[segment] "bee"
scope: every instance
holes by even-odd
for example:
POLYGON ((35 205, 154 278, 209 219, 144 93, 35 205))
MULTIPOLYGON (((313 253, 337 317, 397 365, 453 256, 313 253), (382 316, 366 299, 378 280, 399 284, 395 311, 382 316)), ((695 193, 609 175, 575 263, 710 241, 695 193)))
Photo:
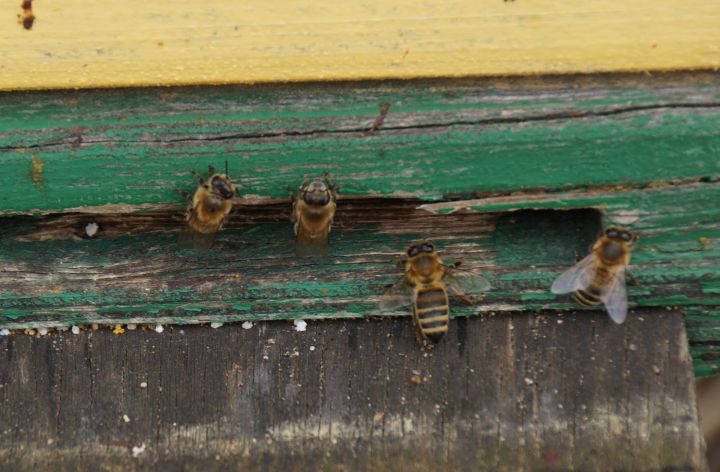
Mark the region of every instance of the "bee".
POLYGON ((608 227, 604 233, 593 245, 590 254, 557 278, 551 286, 551 291, 556 294, 563 294, 573 292, 577 302, 584 306, 595 306, 603 302, 613 322, 619 324, 623 323, 627 315, 626 270, 630 260, 632 244, 637 240, 637 236, 625 229, 617 227, 608 227))
POLYGON ((410 244, 406 251, 407 259, 402 261, 406 272, 383 296, 380 303, 381 309, 387 310, 406 305, 412 305, 413 317, 418 341, 427 346, 431 346, 439 342, 447 331, 449 322, 449 294, 459 298, 471 306, 475 301, 464 292, 473 293, 483 292, 490 289, 490 283, 483 277, 471 271, 458 269, 459 261, 450 266, 445 265, 431 242, 424 240, 410 244))
POLYGON ((327 175, 311 180, 305 180, 296 193, 290 191, 292 206, 291 220, 294 224, 295 244, 295 254, 299 256, 310 255, 323 256, 327 254, 329 244, 328 239, 336 209, 337 187, 331 183, 327 175))
POLYGON ((197 178, 199 186, 191 198, 189 194, 183 193, 190 201, 190 205, 186 214, 186 220, 188 229, 181 237, 181 242, 189 243, 196 248, 209 248, 214 240, 215 235, 222 227, 232 208, 234 198, 236 194, 236 188, 232 180, 227 174, 227 162, 226 165, 226 174, 218 174, 212 166, 208 167, 208 178, 206 179, 192 170, 193 175, 197 178))

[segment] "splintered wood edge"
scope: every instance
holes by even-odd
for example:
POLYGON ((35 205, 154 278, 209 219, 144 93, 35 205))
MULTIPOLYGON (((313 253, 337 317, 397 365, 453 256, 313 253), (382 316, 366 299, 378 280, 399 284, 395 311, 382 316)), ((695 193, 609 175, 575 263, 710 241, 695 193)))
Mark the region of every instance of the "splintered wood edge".
MULTIPOLYGON (((607 211, 607 204, 603 202, 593 203, 592 199, 615 198, 621 198, 625 195, 637 195, 639 191, 646 192, 660 191, 682 186, 692 186, 708 179, 682 179, 670 182, 655 182, 639 185, 600 186, 569 191, 554 191, 550 189, 529 189, 519 192, 512 192, 506 195, 489 196, 481 198, 462 200, 450 200, 434 203, 423 203, 416 208, 435 215, 446 215, 460 212, 489 213, 534 209, 569 210, 584 208, 593 208, 603 212, 607 211)), ((628 224, 638 220, 634 216, 632 210, 627 211, 617 210, 615 213, 626 220, 628 224)), ((720 175, 714 176, 717 180, 720 175)))

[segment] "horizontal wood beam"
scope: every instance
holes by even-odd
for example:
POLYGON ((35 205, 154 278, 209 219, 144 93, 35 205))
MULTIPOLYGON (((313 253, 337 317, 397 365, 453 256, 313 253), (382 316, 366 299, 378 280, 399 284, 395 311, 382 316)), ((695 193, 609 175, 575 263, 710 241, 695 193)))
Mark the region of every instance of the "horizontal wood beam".
POLYGON ((602 315, 590 313, 484 316, 452 322, 446 341, 428 353, 418 349, 409 319, 327 321, 308 324, 306 332, 296 332, 290 322, 260 322, 248 330, 236 325, 213 330, 199 327, 172 327, 161 334, 140 330, 114 336, 109 330, 55 334, 37 339, 24 336, 0 337, 0 466, 4 469, 99 469, 108 464, 121 469, 246 470, 387 469, 388 462, 402 462, 402 470, 525 470, 538 468, 568 470, 705 470, 687 342, 680 313, 644 308, 620 327, 602 315))
POLYGON ((620 0, 591 0, 564 2, 541 0, 505 1, 479 1, 465 0, 418 2, 406 0, 342 0, 330 3, 318 0, 301 2, 248 0, 240 3, 158 0, 149 3, 139 0, 94 2, 90 9, 82 0, 31 1, 4 3, 4 19, 0 24, 0 90, 270 82, 505 75, 708 69, 720 67, 720 4, 703 0, 640 0, 630 3, 620 0))
POLYGON ((0 184, 1 214, 74 211, 123 212, 184 203, 174 189, 194 190, 190 169, 203 171, 210 163, 221 169, 226 159, 231 173, 241 185, 240 196, 247 200, 288 197, 286 187, 298 185, 304 176, 328 171, 341 185, 345 196, 403 197, 434 201, 449 198, 502 195, 531 190, 552 191, 611 186, 634 187, 717 178, 720 173, 717 150, 720 146, 720 82, 716 75, 672 75, 647 82, 637 77, 504 80, 486 80, 287 86, 198 88, 6 94, 0 104, 0 184), (368 132, 386 105, 391 106, 381 125, 368 132))

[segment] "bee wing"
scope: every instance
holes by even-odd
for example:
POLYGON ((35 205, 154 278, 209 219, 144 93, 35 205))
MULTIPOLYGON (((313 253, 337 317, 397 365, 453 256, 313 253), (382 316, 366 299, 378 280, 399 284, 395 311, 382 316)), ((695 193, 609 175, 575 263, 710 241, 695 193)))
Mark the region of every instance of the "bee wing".
POLYGON ((608 289, 602 293, 600 297, 604 304, 612 320, 618 324, 622 324, 626 320, 628 307, 627 302, 627 295, 625 277, 625 267, 615 273, 612 283, 608 289))
POLYGON ((181 248, 188 249, 193 249, 199 252, 204 252, 209 250, 213 245, 216 239, 217 233, 209 233, 209 234, 197 232, 190 228, 187 228, 181 232, 178 240, 178 244, 181 248))
POLYGON ((329 249, 329 242, 327 234, 319 238, 311 238, 306 236, 303 231, 299 231, 296 236, 294 246, 294 252, 296 256, 301 257, 307 256, 312 257, 318 257, 322 258, 327 257, 329 249))
POLYGON ((564 294, 587 288, 590 284, 595 267, 595 258, 593 254, 590 254, 572 267, 560 275, 553 283, 551 287, 552 294, 564 294))
POLYGON ((413 291, 412 286, 409 285, 405 276, 403 276, 383 294, 380 300, 380 306, 381 310, 391 310, 398 307, 410 305, 412 302, 413 291))
POLYGON ((294 225, 296 236, 294 246, 294 251, 296 256, 303 256, 318 257, 322 258, 327 257, 329 249, 329 234, 332 221, 330 220, 326 222, 325 226, 314 232, 307 229, 303 222, 298 219, 294 225))
POLYGON ((446 286, 452 294, 462 297, 465 294, 475 294, 487 291, 492 287, 489 281, 478 273, 472 270, 462 269, 455 267, 445 266, 445 279, 446 286))

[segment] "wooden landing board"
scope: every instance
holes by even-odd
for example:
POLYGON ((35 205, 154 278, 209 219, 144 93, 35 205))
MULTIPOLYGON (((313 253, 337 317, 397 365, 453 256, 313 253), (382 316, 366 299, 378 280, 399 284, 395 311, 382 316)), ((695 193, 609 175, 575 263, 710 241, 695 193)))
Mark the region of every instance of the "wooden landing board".
POLYGON ((161 470, 175 468, 191 471, 238 470, 386 470, 391 462, 399 470, 634 470, 704 470, 703 447, 697 420, 692 374, 682 317, 676 312, 645 309, 620 326, 592 313, 489 316, 454 321, 445 341, 429 354, 418 349, 409 319, 309 322, 306 332, 295 332, 291 322, 260 322, 247 331, 236 325, 213 329, 206 327, 171 327, 161 334, 141 330, 114 336, 109 330, 73 334, 57 333, 41 338, 18 336, 0 338, 0 467, 4 470, 161 470))
POLYGON ((140 0, 85 2, 80 0, 30 1, 3 2, 3 16, 0 25, 0 89, 26 89, 340 80, 494 75, 709 69, 720 67, 720 4, 703 0, 640 0, 630 3, 620 0, 589 0, 566 2, 543 0, 502 1, 498 0, 409 1, 355 0, 294 2, 287 0, 268 2, 257 0, 227 3, 221 2, 156 0, 150 3, 140 0))

